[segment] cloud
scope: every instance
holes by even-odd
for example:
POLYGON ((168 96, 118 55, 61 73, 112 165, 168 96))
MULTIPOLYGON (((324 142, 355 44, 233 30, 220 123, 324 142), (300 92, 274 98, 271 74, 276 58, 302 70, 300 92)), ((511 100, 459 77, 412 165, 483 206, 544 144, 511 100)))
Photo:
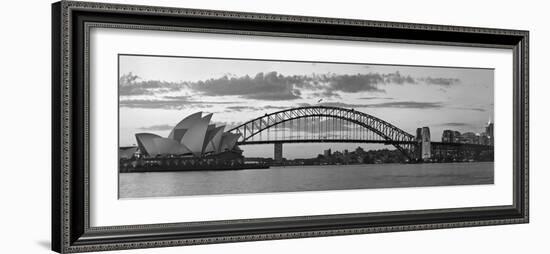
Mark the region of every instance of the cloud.
POLYGON ((339 98, 340 100, 341 96, 339 94, 329 90, 324 90, 326 91, 312 93, 312 97, 310 98, 339 98))
POLYGON ((385 90, 379 88, 378 85, 384 82, 384 80, 380 74, 359 74, 355 75, 339 75, 333 76, 327 79, 329 85, 326 89, 327 91, 332 92, 337 91, 349 93, 364 92, 364 91, 375 92, 385 92, 385 90))
POLYGON ((162 124, 160 125, 155 125, 143 127, 138 128, 141 130, 148 131, 161 131, 170 130, 175 126, 166 124, 162 124))
POLYGON ((220 126, 225 126, 224 131, 228 131, 233 128, 239 126, 243 124, 245 122, 237 121, 229 122, 216 121, 212 121, 211 124, 214 124, 219 127, 220 126))
POLYGON ((207 108, 212 107, 212 105, 197 103, 191 104, 187 102, 180 101, 174 100, 154 100, 137 99, 133 100, 121 100, 119 103, 120 107, 131 108, 137 108, 160 109, 174 109, 195 108, 207 108))
POLYGON ((438 126, 445 126, 456 127, 460 127, 471 126, 471 124, 458 122, 450 122, 446 123, 442 123, 437 125, 438 126))
POLYGON ((186 95, 182 96, 162 96, 163 99, 168 100, 175 100, 184 101, 188 102, 193 101, 192 96, 189 96, 186 95))
POLYGON ((121 100, 119 103, 120 107, 133 108, 165 109, 173 109, 196 108, 211 108, 215 104, 234 104, 238 102, 229 102, 207 101, 198 101, 191 99, 191 96, 165 96, 160 99, 131 99, 121 100))
POLYGON ((250 106, 227 106, 225 112, 232 112, 237 111, 235 112, 248 111, 275 110, 282 110, 287 109, 292 107, 290 106, 276 106, 269 105, 260 107, 250 106))
POLYGON ((252 77, 248 76, 238 77, 231 77, 225 76, 221 78, 196 82, 189 85, 190 88, 204 95, 211 96, 224 96, 229 95, 238 96, 246 99, 267 100, 271 100, 275 101, 280 100, 292 100, 301 98, 301 91, 295 88, 295 84, 298 82, 304 82, 297 76, 286 76, 273 72, 265 73, 261 72, 252 77))
POLYGON ((280 110, 288 109, 290 107, 284 106, 273 106, 270 105, 262 107, 262 109, 267 110, 273 109, 280 110))
POLYGON ((162 98, 164 99, 181 102, 183 103, 194 104, 219 104, 223 105, 228 104, 238 104, 238 102, 230 101, 198 101, 192 98, 195 96, 163 96, 162 98))
POLYGON ((154 80, 144 81, 137 81, 140 79, 139 76, 135 75, 130 72, 130 73, 122 75, 119 79, 119 96, 144 95, 153 95, 159 93, 164 93, 173 91, 177 91, 181 90, 184 85, 183 83, 176 83, 161 81, 154 80))
MULTIPOLYGON (((345 75, 327 74, 298 75, 286 76, 276 72, 260 73, 253 77, 248 76, 234 77, 225 76, 221 78, 195 82, 188 85, 192 90, 208 96, 238 96, 246 99, 267 100, 293 100, 302 98, 303 91, 310 91, 312 96, 318 98, 341 98, 341 93, 351 93, 364 92, 385 93, 383 86, 390 84, 417 84, 419 80, 409 75, 403 75, 397 71, 392 73, 344 74, 345 75)), ((428 82, 436 84, 445 84, 454 82, 454 79, 447 79, 439 78, 425 77, 420 79, 424 82, 428 82)))
MULTIPOLYGON (((175 125, 167 124, 162 124, 158 125, 146 126, 138 128, 139 130, 148 131, 164 131, 171 130, 173 129, 175 125)), ((244 123, 239 121, 230 122, 212 121, 211 124, 215 124, 217 126, 225 126, 226 131, 230 129, 240 125, 244 123)))
POLYGON ((412 84, 416 84, 417 82, 414 78, 409 75, 404 76, 399 73, 401 72, 396 71, 395 73, 391 73, 387 74, 384 75, 385 81, 386 83, 405 84, 405 83, 412 84))
POLYGON ((277 101, 301 99, 305 91, 317 98, 341 98, 341 93, 353 93, 362 92, 385 93, 385 86, 392 84, 400 85, 424 83, 448 87, 461 81, 454 78, 430 77, 422 77, 416 78, 409 75, 404 75, 398 71, 390 73, 382 73, 372 72, 365 74, 360 73, 354 74, 322 74, 300 75, 285 75, 275 72, 260 72, 252 77, 247 75, 243 76, 226 75, 222 77, 193 82, 187 82, 141 81, 139 77, 130 73, 120 76, 119 90, 120 96, 145 95, 157 95, 165 93, 189 90, 203 96, 235 96, 246 99, 277 101))
POLYGON ((419 78, 418 80, 423 82, 427 84, 445 86, 449 86, 460 83, 460 80, 456 78, 441 78, 425 77, 423 78, 419 78))
POLYGON ((324 74, 300 75, 287 76, 274 72, 265 73, 261 72, 252 77, 248 76, 238 77, 233 77, 225 76, 221 78, 195 82, 188 85, 192 90, 208 96, 239 96, 246 99, 269 100, 293 100, 302 98, 303 91, 313 91, 312 96, 323 98, 341 98, 340 92, 348 93, 363 92, 386 92, 379 86, 391 83, 400 84, 417 82, 410 76, 403 76, 399 72, 383 74, 375 73, 346 75, 324 74))
POLYGON ((227 106, 225 112, 231 112, 235 111, 239 112, 244 111, 254 111, 262 109, 258 107, 248 106, 227 106))
POLYGON ((398 102, 372 103, 370 104, 352 104, 337 102, 328 102, 318 104, 324 106, 328 106, 348 108, 396 108, 419 109, 423 109, 442 108, 443 104, 440 102, 426 102, 404 101, 400 101, 398 102))
POLYGON ((443 107, 442 103, 438 102, 422 102, 406 101, 402 101, 400 102, 391 102, 374 104, 370 104, 370 107, 385 108, 407 108, 422 109, 437 108, 441 108, 443 107))
POLYGON ((297 106, 295 107, 306 107, 315 106, 309 103, 299 103, 295 105, 297 106))
POLYGON ((468 108, 466 109, 476 111, 485 112, 486 110, 487 109, 480 108, 468 108))
POLYGON ((390 100, 395 99, 391 97, 379 97, 373 96, 371 97, 361 97, 358 99, 367 100, 373 100, 377 99, 390 100))
POLYGON ((476 111, 483 112, 487 111, 486 109, 477 107, 455 107, 452 109, 467 110, 476 111))
POLYGON ((336 92, 354 93, 359 92, 378 92, 382 93, 386 91, 379 86, 390 84, 397 84, 401 85, 406 83, 415 84, 416 82, 414 78, 408 75, 404 76, 399 71, 391 73, 376 73, 372 72, 367 74, 339 75, 320 75, 320 81, 316 84, 329 84, 321 88, 325 90, 326 94, 330 95, 336 92))

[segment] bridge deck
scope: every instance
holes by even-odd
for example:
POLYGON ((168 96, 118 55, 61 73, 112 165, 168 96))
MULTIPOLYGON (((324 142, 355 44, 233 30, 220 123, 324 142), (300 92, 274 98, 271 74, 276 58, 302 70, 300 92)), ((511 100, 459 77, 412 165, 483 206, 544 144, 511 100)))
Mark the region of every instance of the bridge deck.
POLYGON ((243 145, 268 144, 281 143, 360 143, 381 144, 386 144, 390 145, 399 144, 417 144, 417 141, 398 141, 376 140, 372 140, 350 139, 296 139, 292 140, 270 140, 248 141, 241 141, 236 144, 243 145))
MULTIPOLYGON (((239 145, 254 145, 263 144, 286 143, 353 143, 376 144, 384 144, 388 145, 403 144, 418 144, 418 141, 398 141, 376 140, 348 139, 294 139, 292 140, 271 140, 249 141, 241 141, 236 143, 239 145)), ((436 142, 430 142, 434 146, 464 147, 478 148, 485 149, 493 149, 493 146, 477 144, 458 143, 436 142)))

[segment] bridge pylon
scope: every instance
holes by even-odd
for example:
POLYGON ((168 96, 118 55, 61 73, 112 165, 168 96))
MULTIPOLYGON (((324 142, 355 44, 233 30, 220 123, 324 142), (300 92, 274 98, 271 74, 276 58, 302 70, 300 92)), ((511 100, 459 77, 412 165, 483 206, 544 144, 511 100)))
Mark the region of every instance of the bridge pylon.
POLYGON ((283 143, 281 142, 278 142, 274 143, 274 161, 277 163, 282 163, 283 155, 282 157, 283 151, 283 143))

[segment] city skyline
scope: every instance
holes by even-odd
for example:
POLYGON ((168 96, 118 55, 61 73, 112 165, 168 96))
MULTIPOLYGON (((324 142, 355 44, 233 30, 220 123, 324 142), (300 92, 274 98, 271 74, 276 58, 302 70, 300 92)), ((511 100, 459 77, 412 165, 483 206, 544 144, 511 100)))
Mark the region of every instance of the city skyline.
MULTIPOLYGON (((300 62, 168 57, 119 55, 120 128, 119 139, 120 146, 136 145, 134 133, 149 132, 164 136, 181 117, 196 112, 213 113, 212 121, 218 125, 225 125, 229 128, 265 114, 292 107, 309 106, 333 106, 349 108, 381 118, 412 134, 418 127, 429 126, 432 132, 432 140, 439 139, 446 129, 480 133, 488 121, 494 122, 493 111, 493 69, 411 66, 300 62)), ((284 150, 291 152, 295 158, 307 158, 310 154, 306 150, 324 150, 325 144, 307 144, 313 149, 294 149, 290 146, 284 150)), ((272 147, 255 146, 258 153, 272 154, 272 147)), ((336 148, 351 145, 337 144, 336 148)))

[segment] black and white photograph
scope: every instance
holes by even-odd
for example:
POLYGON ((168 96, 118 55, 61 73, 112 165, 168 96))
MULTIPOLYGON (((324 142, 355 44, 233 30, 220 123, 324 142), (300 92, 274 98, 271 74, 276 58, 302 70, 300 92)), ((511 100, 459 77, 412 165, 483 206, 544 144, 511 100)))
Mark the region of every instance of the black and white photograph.
POLYGON ((356 63, 255 59, 215 58, 181 56, 118 54, 118 122, 119 199, 199 195, 210 195, 393 188, 434 187, 494 184, 494 127, 494 69, 473 67, 402 65, 387 63, 356 63))

